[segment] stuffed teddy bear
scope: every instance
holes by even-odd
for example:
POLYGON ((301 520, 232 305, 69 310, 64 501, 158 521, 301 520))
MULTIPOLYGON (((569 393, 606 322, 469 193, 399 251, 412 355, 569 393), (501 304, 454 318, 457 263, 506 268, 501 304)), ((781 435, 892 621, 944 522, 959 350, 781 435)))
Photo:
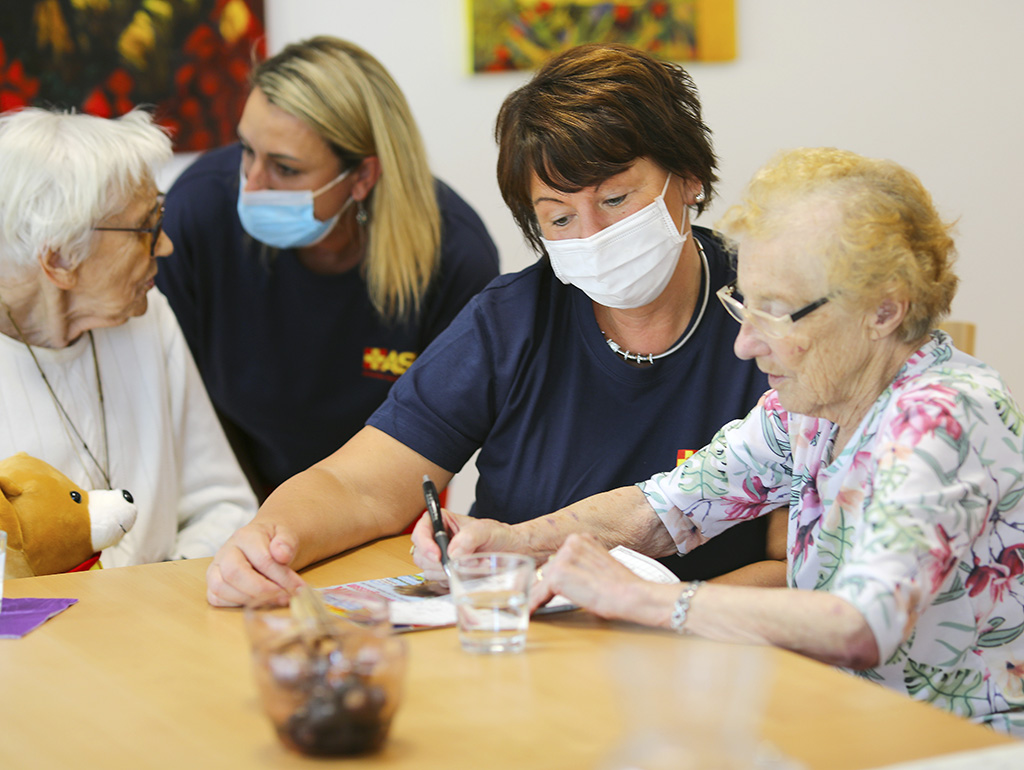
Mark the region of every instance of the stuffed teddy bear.
POLYGON ((137 509, 128 490, 83 490, 50 465, 21 451, 0 462, 0 527, 8 536, 5 577, 12 578, 67 572, 93 568, 99 560, 99 551, 119 542, 137 520, 137 509))

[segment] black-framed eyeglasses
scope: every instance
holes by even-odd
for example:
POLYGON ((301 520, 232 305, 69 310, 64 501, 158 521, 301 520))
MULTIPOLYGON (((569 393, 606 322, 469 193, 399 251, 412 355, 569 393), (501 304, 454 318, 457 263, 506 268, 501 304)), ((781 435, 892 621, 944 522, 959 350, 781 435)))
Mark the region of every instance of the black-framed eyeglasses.
POLYGON ((749 322, 758 329, 768 336, 778 339, 785 337, 790 331, 793 324, 830 301, 830 296, 822 297, 787 315, 778 316, 759 310, 746 307, 742 302, 734 296, 737 282, 733 281, 718 290, 716 294, 730 315, 740 323, 749 322))
POLYGON ((155 256, 155 248, 161 234, 165 211, 164 203, 165 195, 161 192, 157 197, 157 202, 159 206, 157 222, 151 227, 93 227, 93 231, 106 231, 125 232, 148 233, 151 235, 150 252, 150 257, 155 256))

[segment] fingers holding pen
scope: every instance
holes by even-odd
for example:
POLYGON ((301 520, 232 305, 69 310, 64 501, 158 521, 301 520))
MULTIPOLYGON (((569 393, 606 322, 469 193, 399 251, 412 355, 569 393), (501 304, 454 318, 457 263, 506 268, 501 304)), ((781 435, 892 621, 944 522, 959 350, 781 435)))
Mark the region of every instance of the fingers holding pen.
MULTIPOLYGON (((434 525, 429 513, 424 513, 419 519, 414 527, 412 534, 412 552, 414 562, 422 569, 428 579, 444 580, 448 579, 441 565, 441 550, 436 540, 434 525)), ((440 512, 445 530, 451 538, 461 530, 464 521, 474 521, 469 517, 454 513, 441 507, 440 512)), ((451 556, 451 548, 449 544, 448 551, 451 556)))
MULTIPOLYGON (((451 559, 478 552, 493 551, 524 552, 513 526, 490 519, 480 519, 452 512, 441 508, 442 520, 449 535, 448 554, 451 559)), ((429 515, 425 514, 416 522, 412 535, 414 562, 423 570, 428 578, 441 579, 444 575, 440 562, 440 549, 434 539, 434 529, 429 515)))
POLYGON ((440 549, 434 539, 432 521, 428 514, 424 513, 415 524, 412 533, 412 547, 411 551, 414 563, 421 568, 428 579, 439 579, 446 578, 440 562, 440 549))

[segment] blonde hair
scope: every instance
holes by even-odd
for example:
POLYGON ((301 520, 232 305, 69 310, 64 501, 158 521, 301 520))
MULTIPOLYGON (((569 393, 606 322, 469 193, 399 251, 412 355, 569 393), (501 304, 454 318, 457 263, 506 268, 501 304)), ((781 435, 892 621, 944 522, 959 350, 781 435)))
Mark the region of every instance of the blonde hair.
POLYGON ((920 340, 948 313, 959 281, 952 268, 957 254, 951 232, 953 223, 942 221, 927 190, 915 175, 891 160, 873 159, 833 148, 803 148, 782 152, 754 175, 739 204, 729 209, 716 226, 731 238, 755 237, 760 239, 774 236, 790 224, 793 212, 811 206, 832 207, 839 213, 837 226, 827 243, 829 289, 859 308, 875 307, 881 294, 905 298, 910 306, 898 333, 905 343, 920 340))
POLYGON ((369 216, 367 254, 361 267, 373 305, 384 318, 404 321, 419 311, 423 297, 440 263, 441 225, 434 180, 427 162, 425 147, 404 96, 384 67, 368 53, 352 43, 328 36, 319 36, 292 44, 254 69, 253 82, 271 103, 308 124, 329 145, 347 169, 369 156, 377 156, 382 174, 364 204, 369 216))

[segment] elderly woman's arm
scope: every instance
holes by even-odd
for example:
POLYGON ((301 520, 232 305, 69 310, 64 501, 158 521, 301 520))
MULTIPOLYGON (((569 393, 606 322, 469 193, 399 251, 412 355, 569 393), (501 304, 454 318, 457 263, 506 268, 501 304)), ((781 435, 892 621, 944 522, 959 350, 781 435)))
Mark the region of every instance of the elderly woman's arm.
MULTIPOLYGON (((607 550, 621 544, 654 558, 692 550, 729 527, 757 516, 769 516, 766 560, 716 578, 716 582, 777 587, 785 584, 787 509, 791 481, 784 463, 788 438, 782 428, 755 463, 745 461, 742 454, 756 451, 763 422, 760 405, 745 418, 724 426, 710 443, 673 472, 660 474, 639 485, 598 494, 543 517, 512 526, 490 520, 479 520, 443 512, 452 539, 448 554, 455 556, 486 550, 504 550, 530 554, 542 562, 552 556, 572 533, 592 534, 607 550), (730 480, 722 458, 728 454, 743 472, 756 465, 763 473, 753 481, 741 471, 730 480), (681 509, 690 506, 700 509, 700 516, 684 514, 681 509), (744 451, 725 449, 731 440, 744 451), (728 490, 724 496, 713 490, 728 490)), ((414 528, 415 560, 429 577, 440 578, 439 551, 433 541, 429 521, 424 517, 414 528)))
POLYGON ((691 602, 686 625, 686 631, 708 638, 724 641, 769 644, 798 652, 823 662, 853 669, 871 668, 879 663, 879 647, 866 618, 848 602, 827 592, 790 589, 764 589, 706 584, 698 589, 691 602))
MULTIPOLYGON (((553 556, 572 533, 585 533, 595 538, 607 550, 619 545, 624 545, 652 557, 661 557, 676 553, 675 543, 640 489, 633 485, 590 497, 551 514, 515 525, 443 512, 447 528, 452 535, 448 556, 453 557, 483 551, 508 551, 529 554, 541 563, 553 556)), ((716 583, 753 586, 780 586, 785 584, 786 509, 778 509, 769 514, 766 561, 754 563, 713 579, 716 583)), ((413 530, 414 559, 430 578, 445 579, 439 563, 439 550, 434 542, 432 527, 428 517, 423 515, 413 530)))
MULTIPOLYGON (((768 644, 792 650, 827 663, 857 669, 870 667, 878 663, 878 646, 865 618, 850 603, 826 593, 776 588, 751 588, 708 583, 701 585, 691 599, 684 630, 708 638, 730 642, 768 644)), ((532 605, 537 608, 557 593, 602 617, 629 621, 657 627, 670 628, 674 610, 682 589, 680 585, 652 583, 638 578, 609 555, 603 544, 590 535, 571 535, 554 557, 544 566, 542 580, 533 589, 532 605)))
MULTIPOLYGON (((451 558, 482 551, 508 551, 527 554, 542 562, 555 554, 571 533, 588 533, 609 549, 621 544, 653 557, 667 556, 677 552, 673 540, 638 487, 633 486, 616 489, 590 497, 545 516, 513 525, 487 519, 479 519, 443 511, 445 522, 452 537, 448 551, 451 558)), ((424 514, 414 529, 415 560, 430 577, 444 578, 439 563, 440 551, 434 542, 429 518, 424 514)))

